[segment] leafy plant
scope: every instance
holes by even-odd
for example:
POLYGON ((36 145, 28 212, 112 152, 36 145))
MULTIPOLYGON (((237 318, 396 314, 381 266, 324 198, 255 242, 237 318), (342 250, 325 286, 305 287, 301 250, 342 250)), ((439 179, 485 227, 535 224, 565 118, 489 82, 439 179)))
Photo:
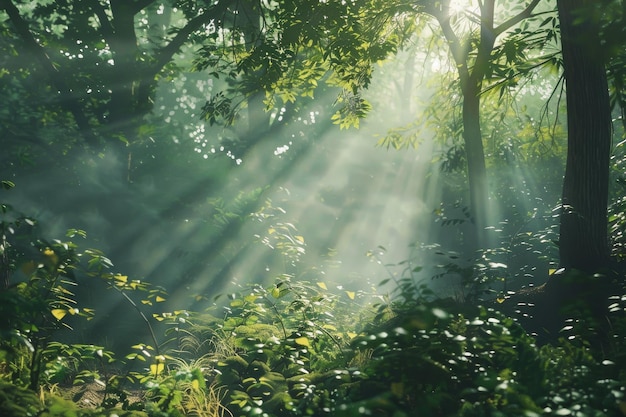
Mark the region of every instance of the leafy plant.
MULTIPOLYGON (((29 387, 34 390, 38 388, 44 368, 42 354, 55 331, 64 328, 71 329, 71 321, 65 318, 72 316, 88 318, 93 317, 93 310, 79 307, 74 295, 74 288, 77 284, 75 269, 79 262, 76 244, 70 241, 65 242, 58 240, 48 241, 33 236, 34 221, 23 216, 16 216, 15 219, 3 220, 0 225, 3 232, 2 254, 4 261, 2 266, 6 284, 0 295, 7 302, 2 304, 2 315, 3 349, 11 359, 9 360, 10 376, 15 379, 27 378, 29 387), (28 355, 28 364, 24 362, 20 355, 28 355)), ((11 212, 7 206, 3 206, 5 215, 11 212)))
MULTIPOLYGON (((397 296, 377 306, 378 314, 362 334, 353 341, 352 347, 357 353, 359 373, 338 409, 338 415, 347 416, 367 414, 397 416, 424 415, 458 415, 473 416, 496 415, 574 415, 579 412, 585 415, 620 415, 624 408, 624 375, 618 362, 623 364, 623 336, 615 332, 614 344, 599 357, 595 357, 585 334, 576 333, 573 327, 564 328, 564 337, 557 344, 539 348, 522 327, 513 320, 489 308, 479 307, 421 295, 419 288, 410 288, 408 281, 400 281, 397 296)), ((614 302, 613 313, 623 312, 623 302, 614 302)), ((613 324, 620 327, 624 320, 617 315, 613 324)))
MULTIPOLYGON (((290 275, 281 275, 272 286, 251 285, 230 296, 221 319, 209 313, 186 313, 185 323, 179 322, 177 314, 165 314, 160 317, 173 325, 170 335, 179 334, 176 339, 181 350, 172 350, 179 356, 202 347, 201 367, 206 378, 217 386, 224 387, 224 403, 233 415, 308 415, 330 409, 335 390, 349 379, 349 374, 345 369, 350 359, 346 349, 355 329, 349 312, 362 294, 346 291, 333 293, 323 281, 315 283, 295 282, 290 275)), ((174 374, 186 367, 176 360, 167 363, 175 369, 174 374)))
MULTIPOLYGON (((102 281, 107 288, 118 291, 142 316, 151 331, 156 345, 156 338, 147 318, 127 293, 137 291, 145 293, 143 305, 165 301, 163 290, 138 280, 131 280, 126 276, 110 272, 113 263, 100 251, 92 249, 80 251, 78 245, 71 240, 47 240, 39 236, 35 220, 18 213, 10 206, 2 204, 0 227, 2 238, 0 249, 0 268, 5 284, 0 290, 0 331, 2 337, 0 343, 0 377, 11 380, 19 385, 27 385, 32 391, 38 391, 41 384, 72 383, 82 384, 89 380, 109 380, 104 373, 115 361, 114 354, 103 347, 89 344, 66 344, 58 341, 60 330, 71 330, 78 319, 91 320, 96 313, 93 309, 82 305, 76 290, 90 278, 102 281)), ((83 230, 70 229, 65 236, 69 239, 87 236, 83 230)))

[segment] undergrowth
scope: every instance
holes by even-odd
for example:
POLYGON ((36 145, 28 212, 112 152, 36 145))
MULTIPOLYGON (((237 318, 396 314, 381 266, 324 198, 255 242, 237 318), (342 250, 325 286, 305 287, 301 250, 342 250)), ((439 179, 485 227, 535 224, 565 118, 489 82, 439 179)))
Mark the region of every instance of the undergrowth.
MULTIPOLYGON (((611 324, 601 346, 574 325, 564 327, 557 342, 540 347, 517 321, 493 309, 495 305, 463 302, 457 299, 438 297, 421 282, 422 269, 409 263, 400 265, 401 272, 383 280, 385 287, 351 291, 326 280, 323 274, 307 271, 307 282, 296 273, 282 273, 270 284, 246 284, 202 311, 176 310, 145 315, 143 305, 158 304, 168 297, 162 289, 118 273, 103 253, 90 249, 83 250, 72 240, 85 233, 73 229, 64 240, 45 240, 37 236, 36 222, 3 205, 1 263, 5 285, 0 290, 0 416, 16 416, 155 416, 394 416, 626 416, 626 319, 626 297, 623 291, 611 296, 605 319, 611 324), (95 280, 125 301, 130 311, 140 315, 150 334, 150 341, 134 341, 132 353, 122 357, 98 345, 62 343, 60 336, 80 320, 91 320, 96 313, 75 294, 85 280, 95 280), (87 408, 81 407, 80 396, 63 397, 67 384, 80 387, 95 383, 102 390, 98 405, 87 408)), ((286 239, 281 242, 293 268, 293 253, 303 253, 303 239, 286 239)), ((572 317, 572 323, 585 318, 572 317)))

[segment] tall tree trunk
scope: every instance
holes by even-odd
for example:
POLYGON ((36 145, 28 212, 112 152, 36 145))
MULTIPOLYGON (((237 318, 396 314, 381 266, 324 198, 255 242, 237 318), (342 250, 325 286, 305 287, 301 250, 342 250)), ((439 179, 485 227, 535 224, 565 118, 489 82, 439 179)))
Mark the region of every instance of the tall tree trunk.
POLYGON ((130 4, 122 0, 111 1, 112 25, 113 30, 108 40, 113 53, 114 65, 111 72, 111 98, 109 106, 109 116, 113 131, 126 137, 124 139, 131 142, 137 116, 134 93, 136 73, 140 71, 138 63, 138 46, 135 32, 134 11, 130 4))
POLYGON ((486 247, 485 229, 488 224, 488 188, 486 168, 480 121, 480 85, 471 85, 463 91, 463 136, 467 161, 467 171, 469 187, 470 208, 474 224, 474 236, 468 236, 468 244, 475 250, 486 247))
POLYGON ((531 0, 522 11, 496 26, 494 21, 495 11, 495 0, 486 0, 481 3, 480 24, 480 41, 477 47, 475 59, 471 63, 471 39, 461 40, 455 33, 451 23, 450 0, 445 0, 425 5, 425 10, 436 18, 448 43, 453 58, 456 64, 463 96, 463 137, 467 162, 467 173, 469 186, 470 208, 474 223, 472 236, 468 236, 467 243, 471 251, 490 247, 486 235, 486 227, 495 222, 489 211, 490 207, 486 167, 480 120, 480 99, 482 87, 497 37, 531 15, 539 0, 531 0))
POLYGON ((592 273, 606 264, 609 254, 607 231, 607 211, 611 133, 611 121, 609 97, 605 66, 602 58, 598 23, 593 21, 592 8, 598 7, 597 2, 590 0, 557 0, 560 23, 567 103, 568 149, 562 199, 562 208, 560 226, 560 263, 562 267, 573 268, 592 273))
MULTIPOLYGON (((488 65, 495 38, 493 35, 485 36, 487 32, 492 32, 493 22, 492 7, 485 7, 483 12, 486 16, 481 16, 481 39, 473 67, 470 69, 469 56, 470 48, 468 43, 462 43, 455 33, 450 23, 449 6, 449 1, 445 1, 441 13, 433 14, 438 20, 444 34, 450 46, 450 50, 457 67, 463 98, 462 104, 463 138, 467 163, 467 172, 471 214, 474 224, 469 229, 465 242, 470 253, 488 246, 485 237, 485 228, 488 224, 488 185, 480 118, 480 96, 485 70, 488 65)), ((487 4, 493 6, 493 0, 488 0, 487 4)))
MULTIPOLYGON (((493 220, 489 214, 489 196, 486 165, 485 159, 480 117, 480 107, 481 93, 484 75, 489 63, 494 45, 495 37, 493 33, 493 11, 484 11, 481 23, 481 39, 473 67, 470 72, 466 61, 459 69, 463 99, 462 117, 463 123, 463 137, 467 162, 467 173, 469 186, 470 206, 472 216, 474 223, 474 236, 470 237, 468 243, 474 250, 487 249, 489 245, 485 233, 486 228, 493 220)), ((494 5, 491 1, 485 3, 494 5)))

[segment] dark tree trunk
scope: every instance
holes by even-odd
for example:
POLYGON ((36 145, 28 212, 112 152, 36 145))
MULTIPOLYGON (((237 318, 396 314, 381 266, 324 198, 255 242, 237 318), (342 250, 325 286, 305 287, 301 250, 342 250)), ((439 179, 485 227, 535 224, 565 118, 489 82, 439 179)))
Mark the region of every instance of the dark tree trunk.
POLYGON ((598 25, 592 19, 591 8, 598 7, 596 2, 589 0, 557 0, 560 22, 567 101, 568 151, 563 189, 560 231, 560 265, 565 268, 573 268, 587 272, 594 272, 606 265, 609 255, 607 231, 607 209, 611 136, 611 121, 609 97, 605 67, 602 59, 598 25))
POLYGON ((111 22, 113 30, 108 39, 112 51, 115 64, 111 73, 111 98, 109 108, 109 115, 113 130, 124 135, 126 140, 130 141, 137 115, 134 93, 136 81, 135 77, 140 68, 138 61, 138 47, 135 32, 134 11, 129 4, 121 0, 111 1, 111 12, 113 17, 111 22))
POLYGON ((595 330, 596 336, 588 340, 601 348, 608 334, 606 315, 608 295, 615 293, 613 280, 592 273, 604 269, 609 258, 607 231, 607 209, 611 136, 611 117, 606 72, 601 52, 602 46, 599 37, 599 26, 591 19, 596 14, 592 9, 603 2, 589 0, 557 0, 561 31, 561 38, 567 99, 568 154, 563 188, 560 239, 560 262, 563 269, 552 275, 544 285, 517 293, 500 307, 504 312, 511 315, 521 312, 520 323, 529 331, 537 333, 539 343, 552 342, 563 335, 561 331, 565 319, 576 318, 590 330, 595 330))

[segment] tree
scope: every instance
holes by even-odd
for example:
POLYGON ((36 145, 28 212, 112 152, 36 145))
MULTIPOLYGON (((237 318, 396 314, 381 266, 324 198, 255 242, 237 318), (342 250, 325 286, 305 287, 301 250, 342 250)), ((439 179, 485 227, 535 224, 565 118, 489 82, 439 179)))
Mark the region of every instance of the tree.
POLYGON ((425 11, 435 17, 448 44, 458 72, 463 101, 462 119, 463 123, 463 137, 466 155, 471 211, 479 237, 477 242, 480 247, 486 243, 480 236, 489 222, 489 195, 480 118, 480 103, 484 80, 488 73, 492 60, 497 38, 525 19, 532 16, 532 12, 540 1, 536 0, 530 1, 523 10, 499 24, 495 24, 495 0, 479 1, 479 39, 470 36, 463 40, 454 30, 451 20, 451 0, 435 3, 428 3, 425 7, 425 11), (476 46, 476 51, 471 47, 474 42, 476 46))
MULTIPOLYGON (((454 10, 450 0, 439 2, 382 2, 371 0, 356 2, 341 2, 293 1, 283 2, 273 14, 266 31, 277 36, 264 36, 263 41, 249 51, 246 60, 256 62, 256 66, 244 65, 246 69, 255 68, 255 87, 268 92, 266 102, 270 107, 276 104, 278 98, 283 102, 293 103, 298 96, 312 96, 317 89, 317 81, 324 79, 332 86, 342 89, 337 101, 341 107, 333 118, 343 126, 358 125, 358 119, 367 113, 370 104, 360 98, 360 91, 368 86, 371 77, 373 64, 396 53, 412 38, 430 35, 421 16, 430 15, 436 19, 450 51, 457 71, 463 99, 462 111, 464 151, 466 155, 471 213, 475 223, 475 236, 469 236, 470 248, 475 249, 487 243, 478 237, 489 223, 489 195, 480 119, 480 101, 485 89, 485 80, 492 78, 514 78, 520 74, 511 68, 527 59, 527 49, 540 47, 545 41, 539 37, 530 38, 533 32, 525 28, 512 29, 525 20, 534 17, 533 12, 540 1, 532 0, 522 6, 512 5, 513 15, 504 17, 496 12, 496 0, 479 2, 478 16, 468 11, 466 17, 472 30, 459 26, 461 12, 454 10), (271 59, 259 59, 266 56, 271 59)), ((228 109, 227 120, 233 120, 229 99, 222 98, 209 101, 207 116, 213 121, 221 109, 228 109)), ((215 48, 201 51, 199 59, 202 67, 215 67, 215 48)), ((237 74, 248 73, 239 65, 237 74)))
POLYGON ((16 40, 14 47, 15 60, 22 59, 24 69, 41 79, 46 79, 53 105, 72 115, 76 128, 87 146, 98 153, 105 149, 120 148, 127 154, 130 169, 132 146, 140 141, 139 129, 145 116, 152 110, 155 88, 159 80, 176 73, 179 69, 174 58, 191 45, 216 39, 218 22, 231 21, 231 30, 238 30, 238 23, 229 17, 238 13, 238 1, 220 1, 206 7, 197 2, 145 0, 114 0, 107 2, 92 0, 78 3, 66 1, 50 2, 20 2, 12 0, 0 0, 0 9, 16 40), (38 65, 32 66, 28 60, 34 60, 38 65))
MULTIPOLYGON (((610 42, 605 42, 601 17, 612 1, 593 2, 589 0, 557 0, 563 68, 566 92, 568 148, 562 195, 560 218, 559 259, 561 268, 543 285, 516 294, 513 298, 533 307, 533 319, 527 314, 520 320, 527 330, 537 330, 540 342, 555 340, 562 328, 564 318, 574 318, 577 325, 588 326, 583 330, 595 332, 595 343, 603 344, 612 324, 607 319, 608 296, 616 290, 613 279, 604 279, 609 267, 609 254, 607 214, 607 205, 609 193, 609 175, 612 134, 611 106, 606 67, 610 42)), ((503 306, 507 311, 511 306, 503 306)))
POLYGON ((562 267, 573 268, 587 272, 594 272, 606 265, 609 255, 607 231, 607 208, 611 143, 611 115, 607 79, 601 42, 597 9, 602 3, 585 0, 558 0, 567 105, 568 147, 566 169, 563 186, 562 209, 560 220, 560 263, 562 267))

